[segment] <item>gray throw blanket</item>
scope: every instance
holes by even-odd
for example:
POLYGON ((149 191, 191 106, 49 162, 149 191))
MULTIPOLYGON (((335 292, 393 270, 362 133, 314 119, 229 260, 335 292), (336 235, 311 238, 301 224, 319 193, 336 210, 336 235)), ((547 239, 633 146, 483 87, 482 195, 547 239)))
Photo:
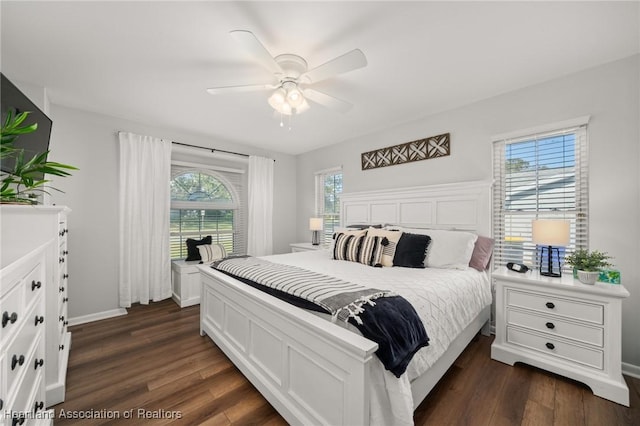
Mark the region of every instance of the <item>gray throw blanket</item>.
POLYGON ((294 266, 275 263, 252 257, 224 259, 211 265, 218 270, 275 289, 311 302, 323 308, 331 314, 334 321, 338 319, 345 321, 352 317, 358 324, 362 324, 359 314, 363 313, 365 304, 375 305, 374 299, 395 295, 387 290, 382 290, 348 282, 294 266))

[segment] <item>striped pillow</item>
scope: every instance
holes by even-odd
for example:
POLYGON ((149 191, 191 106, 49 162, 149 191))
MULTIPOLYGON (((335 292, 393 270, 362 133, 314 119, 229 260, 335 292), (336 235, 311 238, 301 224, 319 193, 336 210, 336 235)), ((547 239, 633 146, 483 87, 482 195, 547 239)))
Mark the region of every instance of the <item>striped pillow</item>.
POLYGON ((197 248, 199 252, 201 259, 201 263, 208 263, 225 258, 227 256, 225 248, 219 244, 205 244, 203 245, 198 245, 197 248))
POLYGON ((383 243, 384 247, 382 258, 381 262, 383 266, 388 267, 393 266, 393 261, 395 254, 396 247, 402 234, 402 231, 396 231, 381 229, 369 228, 367 232, 367 236, 377 236, 382 239, 386 238, 387 241, 383 243))
POLYGON ((361 244, 361 243, 365 235, 355 235, 344 233, 340 233, 336 235, 333 253, 333 258, 337 260, 344 260, 357 262, 361 244))
POLYGON ((384 247, 382 244, 382 237, 374 236, 366 236, 363 241, 361 246, 359 255, 358 262, 367 265, 377 267, 382 267, 382 258, 384 247))

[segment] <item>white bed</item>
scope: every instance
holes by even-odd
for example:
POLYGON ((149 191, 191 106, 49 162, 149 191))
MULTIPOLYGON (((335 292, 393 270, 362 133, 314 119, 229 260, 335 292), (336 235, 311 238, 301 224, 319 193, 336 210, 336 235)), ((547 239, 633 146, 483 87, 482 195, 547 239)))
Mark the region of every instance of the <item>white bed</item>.
MULTIPOLYGON (((327 321, 322 315, 299 309, 206 266, 201 266, 203 287, 201 301, 201 334, 208 334, 243 373, 290 424, 368 425, 373 424, 412 424, 412 413, 483 325, 488 332, 491 298, 490 280, 486 273, 473 270, 457 271, 447 269, 373 268, 353 262, 331 260, 328 250, 272 256, 268 260, 293 265, 375 287, 392 290, 409 300, 421 317, 431 340, 429 345, 418 352, 404 375, 398 379, 383 368, 374 353, 378 346, 353 331, 327 321)), ((417 227, 466 229, 489 236, 489 183, 467 183, 342 195, 342 223, 389 223, 417 227)))

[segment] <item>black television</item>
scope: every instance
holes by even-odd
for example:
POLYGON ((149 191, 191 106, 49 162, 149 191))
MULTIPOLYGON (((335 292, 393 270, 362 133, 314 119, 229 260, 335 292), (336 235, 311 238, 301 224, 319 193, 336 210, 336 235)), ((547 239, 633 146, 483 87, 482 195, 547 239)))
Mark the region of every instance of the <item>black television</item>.
MULTIPOLYGON (((26 111, 31 112, 23 124, 26 125, 34 123, 38 124, 36 131, 27 134, 19 135, 14 142, 14 148, 23 149, 25 161, 30 160, 35 155, 48 151, 52 124, 52 120, 45 114, 4 75, 0 73, 1 78, 0 93, 0 99, 1 123, 4 124, 8 112, 11 108, 18 113, 26 111)), ((4 172, 13 172, 15 165, 15 157, 11 157, 0 160, 0 169, 4 172)), ((37 179, 42 179, 43 175, 33 177, 37 179)))

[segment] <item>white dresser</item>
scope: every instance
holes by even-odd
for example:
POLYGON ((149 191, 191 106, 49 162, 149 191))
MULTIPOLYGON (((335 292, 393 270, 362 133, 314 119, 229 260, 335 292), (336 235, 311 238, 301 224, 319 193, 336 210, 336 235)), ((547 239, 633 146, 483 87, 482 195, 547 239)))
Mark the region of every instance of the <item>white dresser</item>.
POLYGON ((25 254, 14 252, 7 246, 3 236, 2 247, 3 251, 0 274, 0 313, 1 317, 0 340, 0 425, 36 424, 52 424, 53 412, 46 409, 45 392, 45 373, 46 369, 45 350, 45 325, 53 318, 45 312, 45 292, 49 282, 46 271, 46 257, 53 241, 39 246, 25 254))
POLYGON ((30 206, 4 205, 0 208, 2 244, 3 252, 6 246, 11 253, 28 253, 36 246, 49 243, 45 252, 44 271, 47 283, 44 296, 45 312, 48 319, 45 323, 45 352, 44 356, 47 366, 44 379, 46 391, 45 403, 48 407, 64 401, 67 367, 72 334, 67 331, 68 319, 68 287, 69 283, 67 238, 68 234, 67 215, 71 210, 63 206, 30 206))
POLYGON ((621 372, 621 301, 630 295, 622 285, 605 284, 585 285, 569 276, 554 278, 540 276, 536 271, 522 274, 502 268, 492 273, 496 283, 496 337, 492 346, 491 355, 493 359, 512 365, 516 362, 523 362, 587 384, 596 395, 629 407, 629 391, 621 372))

